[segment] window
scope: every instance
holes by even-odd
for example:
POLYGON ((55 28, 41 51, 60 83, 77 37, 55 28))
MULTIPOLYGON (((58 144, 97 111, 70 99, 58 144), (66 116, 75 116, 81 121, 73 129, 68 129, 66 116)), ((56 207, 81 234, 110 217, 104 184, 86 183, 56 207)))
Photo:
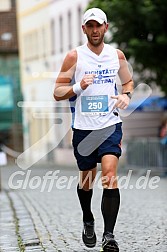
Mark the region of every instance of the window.
POLYGON ((79 39, 79 45, 83 44, 82 43, 82 28, 81 30, 82 22, 82 11, 80 5, 78 8, 78 31, 79 37, 78 35, 79 39))
POLYGON ((11 0, 11 6, 12 8, 16 6, 16 5, 15 1, 17 0, 11 0))
POLYGON ((68 45, 69 49, 69 51, 72 47, 72 30, 71 17, 71 13, 69 10, 68 15, 68 39, 69 47, 68 45))
POLYGON ((59 21, 60 33, 59 38, 60 36, 60 53, 64 52, 63 51, 63 21, 62 16, 60 16, 59 21))
POLYGON ((51 53, 54 54, 55 54, 55 21, 53 18, 51 21, 51 53))
POLYGON ((46 49, 45 51, 46 43, 46 31, 44 26, 42 29, 42 43, 43 47, 42 45, 43 53, 43 57, 47 56, 46 55, 46 49))
POLYGON ((24 60, 28 61, 31 60, 37 59, 39 56, 38 38, 38 35, 37 30, 35 30, 29 33, 24 35, 23 42, 23 56, 24 60))

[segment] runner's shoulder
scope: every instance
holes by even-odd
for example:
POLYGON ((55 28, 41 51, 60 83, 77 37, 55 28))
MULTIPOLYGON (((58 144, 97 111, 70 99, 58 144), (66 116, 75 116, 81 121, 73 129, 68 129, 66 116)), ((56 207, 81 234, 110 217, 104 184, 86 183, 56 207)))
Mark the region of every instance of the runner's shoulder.
POLYGON ((115 49, 117 50, 118 58, 123 60, 127 59, 126 58, 124 54, 120 49, 115 49))
POLYGON ((77 60, 77 54, 75 49, 70 51, 66 54, 66 55, 62 65, 61 71, 65 72, 69 70, 70 68, 73 72, 75 69, 75 68, 77 60))
POLYGON ((66 56, 66 59, 70 61, 71 62, 76 63, 77 59, 77 53, 76 49, 72 49, 74 50, 69 51, 66 56))

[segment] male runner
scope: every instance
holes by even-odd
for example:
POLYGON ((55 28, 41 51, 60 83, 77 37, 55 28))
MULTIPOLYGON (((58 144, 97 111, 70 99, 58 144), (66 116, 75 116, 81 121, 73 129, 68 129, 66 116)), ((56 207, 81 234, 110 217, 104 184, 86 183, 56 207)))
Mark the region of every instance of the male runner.
POLYGON ((56 86, 54 92, 54 96, 57 101, 67 99, 71 100, 73 119, 72 130, 73 128, 73 143, 74 153, 80 172, 80 181, 77 188, 77 191, 83 215, 83 227, 82 238, 85 245, 90 248, 96 246, 95 222, 93 214, 91 210, 91 202, 93 190, 93 182, 96 175, 97 163, 101 163, 103 191, 101 203, 101 209, 104 221, 104 230, 102 240, 102 251, 119 251, 118 244, 115 239, 113 233, 119 209, 120 201, 120 195, 116 177, 117 177, 117 169, 119 158, 121 154, 122 124, 119 114, 119 109, 127 109, 133 90, 133 82, 132 77, 129 71, 126 59, 122 51, 114 48, 110 45, 104 43, 104 36, 108 29, 107 16, 101 9, 93 8, 86 11, 84 15, 82 29, 87 38, 87 43, 78 47, 67 54, 62 65, 61 70, 56 81, 56 86), (116 83, 116 76, 120 78, 122 85, 122 93, 118 94, 116 83))

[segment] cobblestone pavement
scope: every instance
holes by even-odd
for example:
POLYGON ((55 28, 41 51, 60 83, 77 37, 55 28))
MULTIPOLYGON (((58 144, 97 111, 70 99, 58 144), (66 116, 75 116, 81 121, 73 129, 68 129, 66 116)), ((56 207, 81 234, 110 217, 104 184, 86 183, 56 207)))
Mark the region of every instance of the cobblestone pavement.
MULTIPOLYGON (((2 169, 2 190, 0 194, 0 208, 1 212, 0 221, 0 252, 15 252, 19 251, 24 252, 57 252, 55 251, 63 252, 100 251, 103 228, 103 223, 100 208, 100 204, 102 191, 98 180, 95 184, 92 206, 96 222, 96 231, 98 241, 96 247, 92 249, 88 249, 83 245, 81 237, 82 227, 82 217, 76 192, 77 176, 77 170, 62 169, 56 173, 57 177, 54 181, 53 188, 48 179, 47 184, 44 188, 44 176, 48 170, 51 174, 52 169, 47 170, 38 168, 31 171, 24 171, 12 168, 8 169, 2 169), (12 191, 7 185, 9 181, 16 187, 21 187, 12 191), (18 170, 20 173, 16 173, 12 180, 11 174, 18 170)), ((115 235, 120 247, 120 252, 155 252, 159 251, 163 252, 167 252, 167 241, 166 237, 167 231, 167 193, 167 178, 161 178, 159 182, 153 184, 159 186, 155 189, 149 189, 151 176, 145 185, 140 175, 131 175, 127 189, 123 188, 123 181, 122 179, 121 200, 121 205, 115 229, 115 235), (137 189, 137 187, 144 185, 147 189, 137 189), (141 179, 139 184, 139 178, 141 179)), ((119 178, 123 178, 123 175, 119 178)))

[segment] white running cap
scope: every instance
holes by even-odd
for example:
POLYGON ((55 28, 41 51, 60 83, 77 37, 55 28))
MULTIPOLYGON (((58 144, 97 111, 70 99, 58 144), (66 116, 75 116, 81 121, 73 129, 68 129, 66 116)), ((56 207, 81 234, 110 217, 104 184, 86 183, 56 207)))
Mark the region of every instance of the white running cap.
POLYGON ((107 24, 107 19, 106 15, 101 9, 97 8, 90 8, 92 9, 88 9, 84 14, 83 19, 83 24, 87 24, 85 23, 88 22, 90 20, 94 20, 101 24, 103 24, 105 21, 107 24))

